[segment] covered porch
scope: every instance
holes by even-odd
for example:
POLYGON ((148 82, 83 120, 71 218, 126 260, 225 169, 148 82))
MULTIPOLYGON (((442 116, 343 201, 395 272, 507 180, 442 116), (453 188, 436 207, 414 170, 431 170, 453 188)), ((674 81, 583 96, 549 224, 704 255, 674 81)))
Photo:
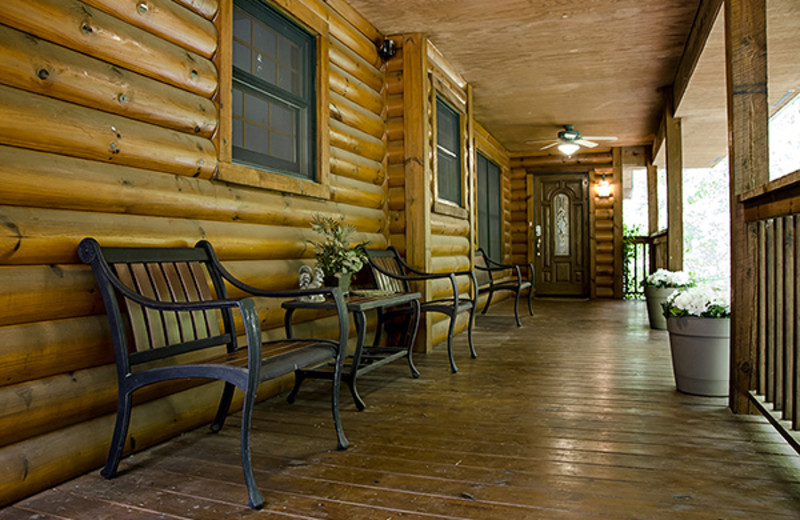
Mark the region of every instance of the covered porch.
POLYGON ((800 459, 762 416, 733 415, 725 398, 704 398, 677 393, 672 375, 667 332, 648 329, 644 303, 614 300, 537 299, 535 317, 523 317, 523 328, 514 328, 509 299, 477 319, 475 334, 478 359, 468 360, 465 334, 457 336, 456 354, 461 370, 457 376, 449 373, 445 348, 438 348, 415 359, 423 376, 415 381, 401 362, 367 374, 359 384, 368 409, 358 413, 343 391, 343 422, 352 446, 338 453, 327 408, 329 387, 321 382, 307 384, 293 406, 286 403, 282 394, 257 405, 253 431, 253 464, 266 504, 261 512, 248 509, 239 459, 236 418, 217 436, 203 427, 124 459, 119 477, 107 482, 95 471, 18 502, 0 513, 2 519, 186 518, 197 519, 241 518, 428 519, 616 518, 635 519, 784 519, 800 517, 800 459))

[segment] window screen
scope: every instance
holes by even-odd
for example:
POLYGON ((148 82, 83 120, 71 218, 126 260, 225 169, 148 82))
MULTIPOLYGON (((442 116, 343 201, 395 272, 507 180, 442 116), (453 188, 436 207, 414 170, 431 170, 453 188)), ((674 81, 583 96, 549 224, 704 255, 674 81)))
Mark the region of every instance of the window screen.
POLYGON ((502 261, 502 229, 501 206, 501 178, 499 166, 479 152, 477 158, 478 212, 478 243, 492 259, 502 261))
POLYGON ((261 2, 250 0, 236 0, 234 9, 233 36, 232 148, 234 161, 311 179, 315 178, 315 139, 316 131, 315 72, 315 40, 313 36, 281 14, 261 2))
POLYGON ((461 151, 461 129, 459 113, 437 96, 436 107, 437 139, 437 178, 438 198, 452 202, 460 206, 462 205, 461 151))

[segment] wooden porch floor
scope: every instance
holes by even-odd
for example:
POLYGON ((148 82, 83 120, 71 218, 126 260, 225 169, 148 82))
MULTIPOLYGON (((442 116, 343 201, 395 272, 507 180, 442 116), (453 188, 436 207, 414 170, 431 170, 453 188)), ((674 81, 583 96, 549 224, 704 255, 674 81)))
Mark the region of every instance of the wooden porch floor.
POLYGON ((730 415, 725 399, 693 397, 675 392, 666 332, 648 330, 643 303, 607 301, 537 301, 537 316, 524 318, 521 330, 514 327, 508 300, 477 319, 475 342, 479 359, 468 359, 465 333, 456 337, 458 375, 450 375, 442 344, 430 355, 416 357, 423 377, 414 381, 401 361, 373 372, 361 379, 361 390, 369 408, 359 414, 343 391, 343 422, 352 447, 337 453, 325 382, 307 382, 293 406, 279 396, 257 406, 253 430, 253 461, 259 486, 268 503, 260 512, 248 510, 238 454, 238 428, 235 420, 218 436, 203 428, 123 460, 122 473, 110 482, 93 472, 1 510, 0 519, 126 519, 324 518, 337 520, 388 519, 757 519, 800 519, 800 459, 761 417, 730 415))

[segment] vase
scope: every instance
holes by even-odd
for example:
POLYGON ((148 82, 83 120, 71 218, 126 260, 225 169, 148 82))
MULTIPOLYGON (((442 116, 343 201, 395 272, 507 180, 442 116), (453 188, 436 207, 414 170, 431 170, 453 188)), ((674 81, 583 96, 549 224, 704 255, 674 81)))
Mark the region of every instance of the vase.
POLYGON ((730 352, 730 318, 674 317, 670 316, 667 320, 674 376, 678 390, 685 393, 704 396, 725 397, 729 392, 730 352))
POLYGON ((666 330, 667 326, 666 319, 663 314, 662 303, 678 289, 672 287, 662 288, 645 286, 645 294, 650 328, 660 330, 666 330))
POLYGON ((350 287, 352 279, 352 273, 336 273, 338 274, 326 276, 324 279, 324 285, 327 287, 339 287, 345 296, 349 294, 350 287))

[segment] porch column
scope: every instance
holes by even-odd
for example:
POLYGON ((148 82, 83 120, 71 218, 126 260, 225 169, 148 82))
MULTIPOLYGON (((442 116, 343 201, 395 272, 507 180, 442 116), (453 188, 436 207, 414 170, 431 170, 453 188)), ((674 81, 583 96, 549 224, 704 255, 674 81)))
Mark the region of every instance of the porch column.
POLYGON ((731 286, 732 308, 731 337, 731 376, 730 407, 734 413, 754 413, 746 392, 755 387, 756 341, 756 256, 755 237, 749 231, 745 221, 743 205, 736 200, 739 194, 768 182, 768 130, 766 0, 725 0, 725 30, 731 221, 731 286))
POLYGON ((682 197, 682 133, 680 119, 674 117, 674 102, 672 86, 664 88, 664 114, 666 149, 667 189, 668 224, 667 251, 667 269, 674 271, 683 270, 683 225, 682 218, 683 214, 682 197))

